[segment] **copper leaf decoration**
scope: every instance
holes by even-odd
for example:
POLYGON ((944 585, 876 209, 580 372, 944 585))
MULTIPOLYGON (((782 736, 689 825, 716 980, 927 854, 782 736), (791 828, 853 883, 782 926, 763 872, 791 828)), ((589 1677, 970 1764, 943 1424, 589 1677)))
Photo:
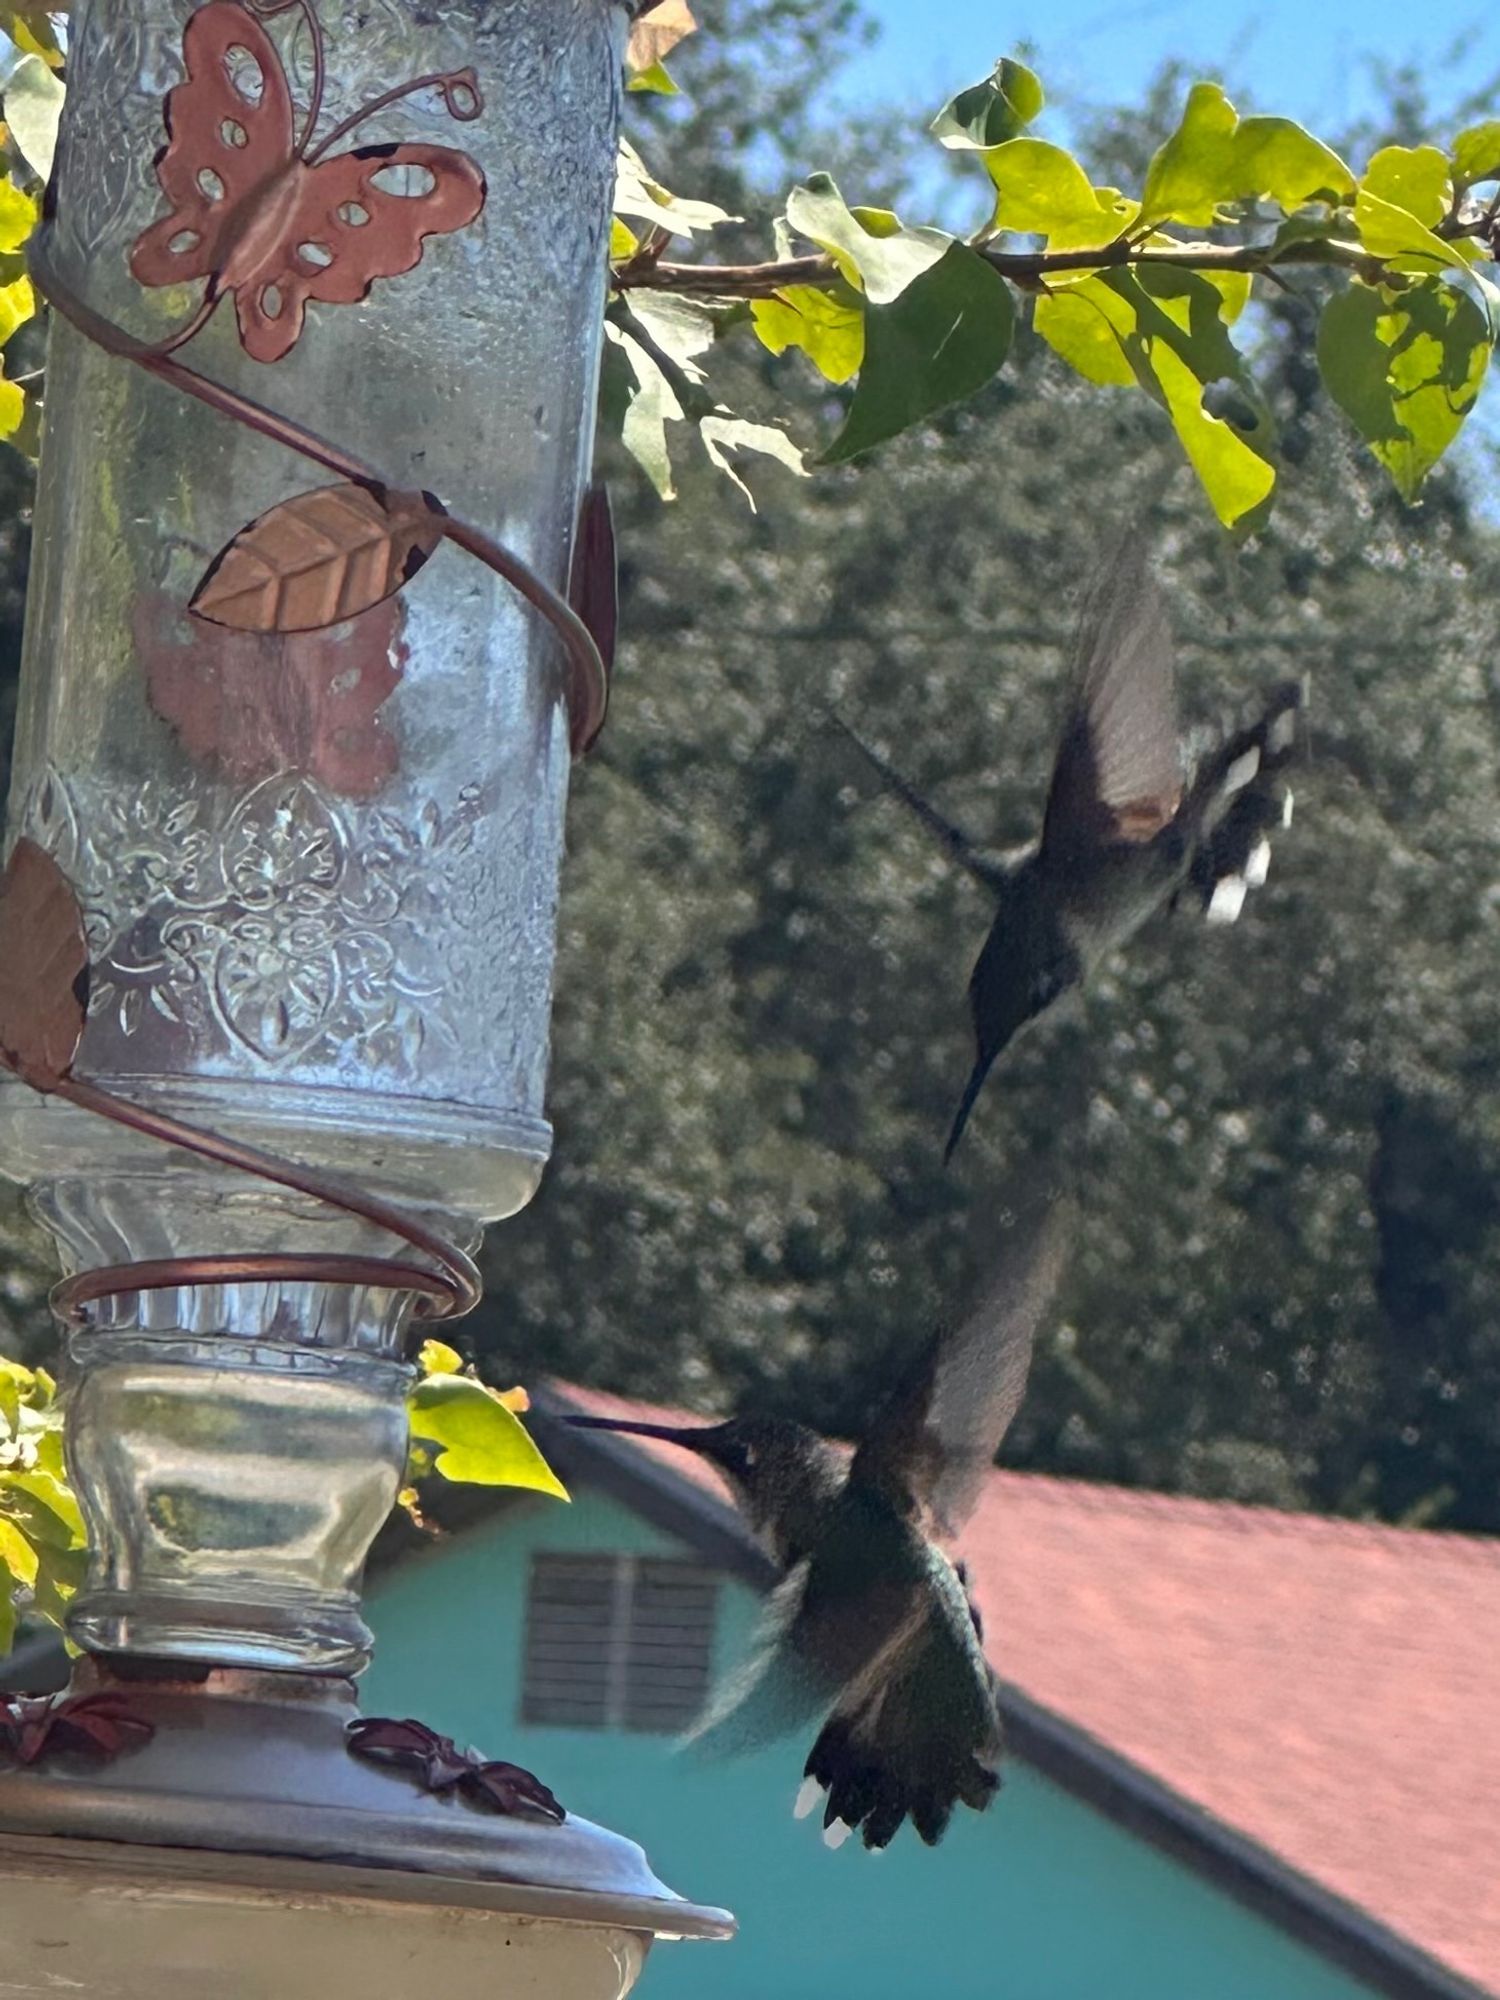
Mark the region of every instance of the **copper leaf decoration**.
POLYGON ((83 1752, 108 1760, 127 1748, 140 1745, 154 1736, 154 1724, 134 1712, 128 1695, 114 1690, 90 1695, 55 1697, 6 1697, 0 1707, 0 1746, 24 1765, 33 1765, 54 1752, 83 1752))
POLYGON ((486 1759, 471 1748, 459 1750, 452 1739, 411 1718, 359 1718, 347 1726, 346 1739, 352 1753, 376 1761, 387 1761, 414 1765, 427 1789, 434 1792, 456 1790, 476 1805, 508 1814, 529 1810, 560 1823, 567 1815, 551 1790, 531 1773, 503 1761, 486 1759))
POLYGON ((444 516, 440 503, 427 494, 349 483, 313 490, 268 510, 236 535, 208 569, 188 608, 202 619, 240 631, 289 633, 318 630, 357 616, 392 596, 423 567, 442 537, 444 516))
POLYGON ((55 860, 29 837, 18 840, 0 883, 0 1060, 36 1089, 47 1091, 68 1075, 82 1037, 88 1000, 89 962, 81 911, 73 888, 55 860))
POLYGON ((591 487, 581 503, 568 592, 570 604, 585 625, 599 650, 607 679, 612 671, 618 630, 618 593, 616 549, 612 513, 607 489, 601 484, 591 487))

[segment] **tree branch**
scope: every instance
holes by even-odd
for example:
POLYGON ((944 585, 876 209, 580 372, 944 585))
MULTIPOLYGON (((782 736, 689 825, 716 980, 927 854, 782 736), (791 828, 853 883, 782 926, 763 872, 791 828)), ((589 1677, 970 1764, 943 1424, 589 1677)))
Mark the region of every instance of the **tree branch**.
MULTIPOLYGON (((1284 245, 1195 243, 1140 245, 1123 236, 1107 246, 1075 250, 1023 252, 978 248, 974 251, 1008 280, 1024 288, 1044 286, 1049 276, 1081 271, 1153 266, 1210 272, 1268 274, 1285 265, 1326 265, 1379 275, 1384 267, 1357 243, 1340 238, 1301 240, 1284 245)), ((634 256, 614 269, 611 282, 617 291, 650 290, 715 298, 771 296, 791 285, 831 289, 842 277, 833 258, 822 253, 752 264, 671 263, 634 256)), ((1443 233, 1483 235, 1477 220, 1471 229, 1443 233)))

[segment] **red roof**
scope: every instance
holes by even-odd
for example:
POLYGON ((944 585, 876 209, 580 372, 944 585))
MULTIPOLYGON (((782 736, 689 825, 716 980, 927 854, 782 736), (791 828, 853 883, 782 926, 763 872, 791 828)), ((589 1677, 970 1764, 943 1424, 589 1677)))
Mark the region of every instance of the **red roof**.
MULTIPOLYGON (((993 1473, 962 1541, 996 1670, 1023 1694, 1476 1984, 1500 1994, 1500 1541, 1348 1522, 1209 1501, 1159 1496, 1029 1474, 993 1473)), ((567 1386, 567 1400, 596 1413, 677 1423, 692 1418, 567 1386)), ((722 1480, 696 1456, 654 1441, 640 1447, 700 1487, 727 1498, 722 1480)))

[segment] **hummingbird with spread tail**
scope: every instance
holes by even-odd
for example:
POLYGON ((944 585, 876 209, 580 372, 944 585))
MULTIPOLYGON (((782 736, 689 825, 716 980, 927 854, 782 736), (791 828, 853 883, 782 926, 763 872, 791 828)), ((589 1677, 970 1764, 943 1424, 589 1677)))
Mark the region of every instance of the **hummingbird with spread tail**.
POLYGON ((803 1818, 823 1797, 825 1838, 833 1846, 858 1829, 867 1848, 884 1848, 908 1816, 922 1841, 935 1846, 959 1803, 983 1811, 998 1788, 1002 1730, 997 1687, 963 1569, 943 1551, 964 1523, 1023 1398, 1036 1331, 1055 1289, 1063 1254, 1063 1213, 1055 1201, 1010 1230, 1004 1258, 970 1315, 929 1339, 852 1454, 793 1420, 744 1416, 711 1425, 677 1426, 575 1414, 566 1420, 577 1427, 657 1438, 701 1455, 726 1477, 753 1532, 781 1571, 745 1666, 729 1680, 689 1739, 702 1753, 737 1754, 822 1722, 806 1763, 796 1812, 803 1818))
POLYGON ((1290 819, 1291 795, 1282 773, 1293 752, 1302 687, 1291 681, 1274 689, 1259 720, 1222 743, 1187 784, 1182 773, 1170 633, 1162 595, 1149 569, 1141 536, 1125 538, 1088 593, 1079 627, 1070 704, 1054 761, 1039 839, 997 860, 933 806, 839 717, 834 719, 886 785, 915 813, 957 862, 996 898, 996 914, 969 981, 976 1058, 949 1133, 944 1160, 951 1160, 991 1067, 1022 1028, 1087 979, 1155 913, 1190 895, 1213 922, 1233 922, 1249 890, 1267 879, 1271 833, 1290 819))

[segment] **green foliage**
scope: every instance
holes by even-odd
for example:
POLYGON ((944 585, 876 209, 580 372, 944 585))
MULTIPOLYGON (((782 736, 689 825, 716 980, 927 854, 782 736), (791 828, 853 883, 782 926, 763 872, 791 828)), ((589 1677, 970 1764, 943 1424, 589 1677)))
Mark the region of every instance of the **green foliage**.
POLYGON ((1356 285, 1328 300, 1318 332, 1318 359, 1328 388, 1392 478, 1404 500, 1414 500, 1429 472, 1452 442, 1478 396, 1490 357, 1491 337, 1485 316, 1467 295, 1438 279, 1425 279, 1399 289, 1356 285))
POLYGON ((85 1531, 79 1508, 67 1484, 62 1441, 62 1422, 51 1377, 43 1371, 0 1359, 0 1652, 9 1651, 20 1615, 30 1615, 60 1626, 69 1599, 82 1581, 85 1558, 85 1531))
MULTIPOLYGON (((1240 116, 1218 83, 1193 84, 1177 124, 1151 151, 1137 196, 1098 182, 1069 151, 1027 129, 1044 113, 1044 90, 1031 69, 1007 58, 984 81, 958 94, 933 121, 932 136, 956 163, 979 162, 995 191, 992 210, 967 239, 899 221, 890 210, 847 203, 826 172, 793 189, 774 227, 776 256, 756 265, 672 264, 637 247, 615 262, 616 281, 638 312, 653 282, 696 295, 723 311, 748 298, 747 324, 772 355, 800 350, 827 383, 854 388, 824 464, 840 464, 978 394, 1008 364, 1017 320, 1029 301, 1035 330, 1090 384, 1140 388, 1165 414, 1219 521, 1241 536, 1266 524, 1281 464, 1265 397, 1231 331, 1257 282, 1320 265, 1358 302, 1361 288, 1398 289, 1406 279, 1443 280, 1450 290, 1418 294, 1401 326, 1371 333, 1363 302, 1326 317, 1318 354, 1328 386, 1410 502, 1468 414, 1485 368, 1472 340, 1475 303, 1484 306, 1486 351, 1500 322, 1495 215, 1466 191, 1500 172, 1500 124, 1490 120, 1461 131, 1450 155, 1429 144, 1381 146, 1358 177, 1334 148, 1285 117, 1240 116), (1358 351, 1335 352, 1338 330, 1348 326, 1358 351)), ((621 409, 623 438, 664 498, 675 492, 667 425, 730 414, 715 392, 698 409, 630 356, 636 387, 621 409)), ((644 177, 636 155, 621 166, 622 214, 686 207, 644 177)))
POLYGON ((517 1413, 528 1406, 524 1391, 497 1392, 462 1370, 458 1355, 440 1342, 428 1341, 419 1356, 424 1375, 411 1392, 408 1404, 412 1438, 403 1503, 411 1505, 415 1483, 432 1472, 451 1482, 523 1488, 565 1499, 569 1497, 523 1426, 517 1413))

